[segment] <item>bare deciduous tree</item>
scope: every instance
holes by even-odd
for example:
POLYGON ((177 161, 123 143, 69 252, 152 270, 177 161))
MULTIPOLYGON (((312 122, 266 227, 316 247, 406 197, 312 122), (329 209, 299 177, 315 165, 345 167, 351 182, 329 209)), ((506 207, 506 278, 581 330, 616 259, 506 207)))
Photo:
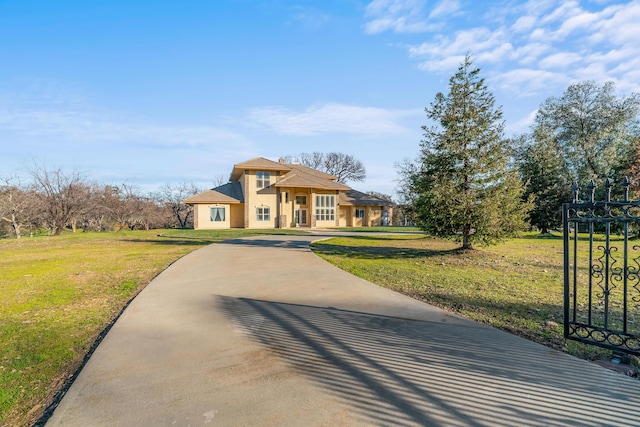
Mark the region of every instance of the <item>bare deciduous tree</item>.
POLYGON ((344 184, 348 181, 363 181, 366 177, 366 170, 362 162, 356 159, 354 156, 342 153, 330 152, 332 153, 323 153, 316 152, 312 153, 302 153, 296 156, 287 156, 283 158, 289 163, 296 162, 308 167, 325 172, 336 177, 336 181, 344 184))
POLYGON ((42 220, 42 224, 47 230, 49 235, 58 235, 69 225, 81 216, 81 212, 87 201, 89 187, 84 178, 79 172, 75 171, 68 173, 59 168, 50 170, 43 166, 35 164, 30 170, 38 205, 38 210, 42 220))
POLYGON ((223 185, 229 182, 229 178, 225 174, 221 173, 217 175, 216 175, 213 180, 213 188, 218 187, 223 185))
POLYGON ((17 239, 22 238, 22 228, 31 225, 33 219, 34 203, 34 194, 28 189, 21 185, 20 180, 16 178, 2 178, 0 181, 0 220, 5 221, 10 227, 17 239))
POLYGON ((193 207, 182 202, 186 198, 202 191, 194 183, 186 183, 174 184, 176 185, 166 184, 162 189, 159 198, 163 203, 171 212, 172 216, 175 221, 175 225, 181 228, 185 228, 192 224, 193 218, 193 207))

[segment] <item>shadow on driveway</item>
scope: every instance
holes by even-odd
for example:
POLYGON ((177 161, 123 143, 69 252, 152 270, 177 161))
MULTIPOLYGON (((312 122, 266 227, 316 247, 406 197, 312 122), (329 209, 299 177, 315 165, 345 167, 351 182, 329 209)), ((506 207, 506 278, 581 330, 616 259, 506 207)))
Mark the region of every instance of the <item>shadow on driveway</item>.
POLYGON ((254 299, 217 296, 217 300, 224 312, 250 339, 267 348, 356 411, 363 422, 377 425, 550 426, 556 425, 625 426, 640 425, 640 416, 637 412, 638 390, 626 385, 617 389, 603 386, 601 381, 585 372, 583 377, 574 377, 567 381, 565 371, 576 371, 575 363, 586 363, 549 350, 559 355, 550 369, 547 360, 541 364, 527 349, 519 338, 513 336, 513 341, 488 341, 493 330, 480 326, 451 325, 371 315, 335 309, 263 301, 254 299), (611 419, 611 411, 617 413, 618 419, 611 419))

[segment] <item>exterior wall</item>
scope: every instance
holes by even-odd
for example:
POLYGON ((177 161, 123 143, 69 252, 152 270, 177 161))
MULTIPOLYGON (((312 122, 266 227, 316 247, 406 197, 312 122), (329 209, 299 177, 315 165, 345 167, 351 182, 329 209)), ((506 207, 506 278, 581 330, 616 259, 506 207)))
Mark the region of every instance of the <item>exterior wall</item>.
MULTIPOLYGON (((340 211, 339 226, 354 227, 371 227, 383 225, 383 216, 384 208, 380 206, 341 206, 340 211), (356 218, 355 216, 357 208, 364 210, 365 216, 364 218, 356 218)), ((387 207, 389 220, 391 219, 393 212, 392 207, 387 207)))
POLYGON ((230 206, 230 228, 244 228, 245 221, 244 220, 244 216, 245 204, 235 204, 230 206))
MULTIPOLYGON (((258 189, 257 186, 256 170, 245 171, 245 177, 244 182, 245 186, 244 190, 245 204, 245 224, 246 228, 276 228, 277 206, 276 187, 269 187, 258 189), (269 221, 258 221, 256 211, 257 207, 268 207, 270 211, 270 217, 269 221)), ((272 172, 270 181, 271 185, 275 183, 276 179, 275 173, 272 172)))
POLYGON ((350 207, 346 206, 340 206, 339 209, 339 222, 338 226, 341 227, 348 227, 348 221, 350 213, 350 207))
POLYGON ((231 227, 231 205, 225 204, 196 204, 194 207, 194 229, 227 229, 231 227), (210 207, 221 207, 225 209, 225 221, 211 221, 210 216, 210 207))
POLYGON ((279 228, 291 228, 293 220, 293 207, 292 209, 293 201, 293 194, 290 188, 280 190, 279 201, 279 209, 276 226, 279 228))
POLYGON ((367 220, 367 225, 371 227, 375 226, 379 226, 382 225, 382 209, 379 207, 370 207, 368 211, 367 220))
POLYGON ((248 192, 249 188, 249 184, 248 183, 250 178, 248 169, 246 170, 239 179, 244 197, 243 222, 243 228, 249 228, 249 221, 250 215, 249 208, 250 204, 249 201, 251 198, 248 192))

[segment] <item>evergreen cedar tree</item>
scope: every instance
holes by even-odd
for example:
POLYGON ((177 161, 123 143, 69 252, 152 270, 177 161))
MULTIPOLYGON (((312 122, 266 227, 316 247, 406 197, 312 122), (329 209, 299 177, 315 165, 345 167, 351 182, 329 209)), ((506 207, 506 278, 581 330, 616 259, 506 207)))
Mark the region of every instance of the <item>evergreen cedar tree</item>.
POLYGON ((421 146, 418 168, 412 177, 411 186, 416 195, 415 204, 417 226, 434 236, 461 240, 463 249, 470 249, 475 244, 491 244, 514 235, 526 226, 526 217, 531 204, 522 201, 523 187, 517 171, 510 168, 509 161, 512 152, 508 142, 503 136, 504 125, 501 108, 496 108, 494 97, 480 77, 480 69, 472 67, 472 62, 468 55, 455 73, 449 80, 449 94, 438 93, 429 108, 425 109, 427 117, 435 124, 431 127, 423 126, 424 136, 421 146))

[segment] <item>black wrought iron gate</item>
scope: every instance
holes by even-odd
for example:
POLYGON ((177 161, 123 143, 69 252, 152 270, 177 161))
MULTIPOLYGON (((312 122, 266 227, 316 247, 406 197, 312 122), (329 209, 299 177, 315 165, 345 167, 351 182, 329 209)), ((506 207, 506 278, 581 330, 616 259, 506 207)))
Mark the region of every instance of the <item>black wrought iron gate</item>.
POLYGON ((621 201, 611 201, 612 182, 608 181, 604 184, 605 201, 595 201, 596 185, 591 181, 586 190, 588 200, 580 201, 580 189, 574 184, 574 201, 563 205, 564 253, 564 334, 566 338, 588 343, 622 352, 640 355, 640 242, 637 238, 640 228, 640 201, 629 201, 629 182, 626 178, 622 185, 623 195, 621 201))

